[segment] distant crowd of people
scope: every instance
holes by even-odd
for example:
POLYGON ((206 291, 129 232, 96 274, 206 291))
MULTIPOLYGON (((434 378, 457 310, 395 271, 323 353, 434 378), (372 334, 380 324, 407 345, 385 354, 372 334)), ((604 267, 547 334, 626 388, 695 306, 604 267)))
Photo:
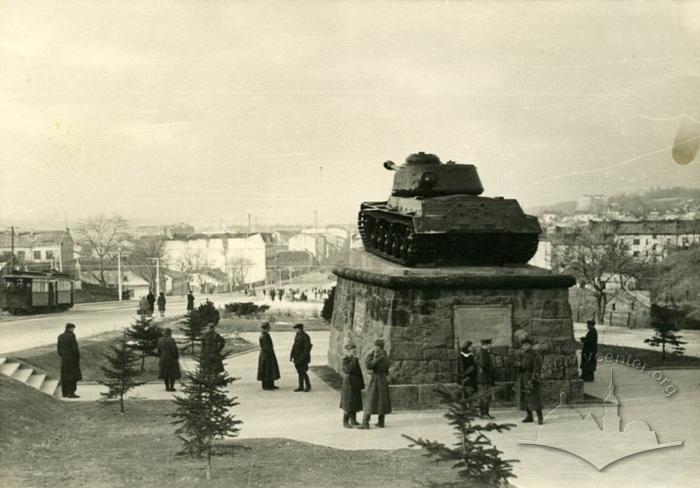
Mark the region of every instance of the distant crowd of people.
POLYGON ((330 289, 321 287, 303 288, 293 288, 288 287, 284 288, 272 288, 268 289, 264 288, 261 289, 263 297, 265 298, 269 297, 273 303, 277 298, 277 301, 307 301, 311 300, 318 301, 323 301, 330 294, 330 289))

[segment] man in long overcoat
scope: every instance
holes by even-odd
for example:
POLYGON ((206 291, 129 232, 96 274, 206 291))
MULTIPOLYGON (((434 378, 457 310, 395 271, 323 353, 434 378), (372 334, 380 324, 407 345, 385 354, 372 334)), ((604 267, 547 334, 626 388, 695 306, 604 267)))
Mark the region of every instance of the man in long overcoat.
POLYGON ((194 304, 195 298, 192 291, 190 290, 187 295, 187 313, 190 314, 194 308, 194 304))
POLYGON ((597 351, 598 337, 594 319, 587 322, 588 331, 585 337, 580 338, 582 342, 581 365, 581 371, 582 369, 581 379, 586 382, 590 382, 594 381, 594 376, 597 365, 597 351))
POLYGON ((80 366, 80 354, 76 338, 74 334, 75 325, 71 323, 66 323, 64 333, 58 336, 57 347, 57 352, 61 359, 61 375, 60 375, 63 398, 80 398, 75 393, 77 389, 77 382, 82 380, 82 376, 80 366))
POLYGON ((310 359, 310 354, 312 347, 309 335, 304 331, 303 324, 299 323, 293 326, 296 331, 295 339, 290 354, 290 361, 293 362, 298 374, 298 388, 293 391, 297 392, 307 392, 311 390, 310 380, 308 374, 310 359))
POLYGON ((149 314, 152 315, 154 311, 154 307, 156 300, 156 299, 152 292, 149 289, 149 292, 146 297, 147 301, 149 305, 149 314))
POLYGON ((471 396, 477 391, 477 375, 474 349, 471 341, 465 341, 462 345, 458 359, 457 365, 458 369, 458 379, 459 383, 463 388, 466 395, 471 396))
POLYGON ((158 297, 157 302, 159 312, 161 317, 164 317, 164 315, 166 308, 166 298, 163 292, 161 292, 158 297))
POLYGON ((495 372, 492 358, 491 349, 492 339, 483 339, 481 342, 481 349, 475 355, 476 373, 477 391, 479 395, 479 400, 480 416, 483 418, 494 418, 489 414, 490 407, 491 391, 495 383, 495 372))
POLYGON ((222 352, 226 343, 224 338, 215 331, 215 325, 211 322, 207 324, 207 329, 202 337, 201 360, 201 364, 203 369, 213 374, 222 372, 224 371, 223 358, 222 352))
POLYGON ((261 324, 262 331, 259 339, 260 351, 259 355, 257 379, 262 382, 262 390, 275 390, 280 388, 274 385, 274 381, 280 379, 280 374, 278 362, 276 357, 272 340, 269 333, 270 327, 270 323, 266 321, 261 324))
POLYGON ((166 391, 176 391, 174 387, 176 380, 181 378, 181 373, 179 365, 179 352, 175 341, 172 337, 172 332, 170 328, 163 329, 163 336, 158 340, 157 347, 157 353, 159 357, 159 378, 164 380, 166 391))
POLYGON ((378 414, 378 422, 376 426, 381 428, 385 427, 385 415, 391 413, 391 405, 389 388, 387 376, 389 371, 390 363, 389 357, 384 349, 384 341, 380 339, 375 342, 374 350, 366 357, 365 364, 371 375, 367 390, 366 402, 364 412, 363 423, 357 428, 362 429, 369 429, 369 423, 372 414, 378 414))
POLYGON ((532 410, 536 410, 539 425, 543 424, 542 404, 540 386, 543 362, 541 357, 532 349, 533 343, 528 337, 522 340, 522 355, 520 359, 518 368, 519 374, 518 382, 516 383, 519 395, 519 402, 521 409, 526 409, 526 417, 521 421, 525 423, 533 422, 532 410))
POLYGON ((340 408, 344 410, 343 423, 344 428, 351 428, 359 425, 356 419, 356 413, 363 409, 362 396, 362 391, 365 387, 363 376, 359 361, 355 355, 356 348, 352 343, 345 346, 346 353, 342 363, 343 374, 344 373, 341 393, 340 408))

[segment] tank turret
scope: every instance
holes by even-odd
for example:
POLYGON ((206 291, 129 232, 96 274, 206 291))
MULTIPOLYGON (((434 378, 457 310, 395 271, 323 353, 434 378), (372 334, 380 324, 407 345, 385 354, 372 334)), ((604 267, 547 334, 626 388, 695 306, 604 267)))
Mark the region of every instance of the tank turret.
POLYGON ((436 155, 420 152, 407 157, 404 165, 398 166, 392 161, 385 161, 384 168, 396 171, 391 195, 398 196, 435 196, 461 194, 476 196, 482 194, 484 190, 474 165, 466 164, 455 164, 452 160, 444 165, 436 155))
POLYGON ((402 166, 386 160, 384 167, 395 172, 391 196, 386 202, 363 202, 358 218, 358 225, 365 249, 386 259, 408 266, 442 266, 523 264, 528 262, 536 252, 541 231, 536 217, 525 214, 517 201, 513 199, 481 197, 483 188, 475 166, 470 164, 444 163, 436 155, 419 152, 408 157, 402 166))

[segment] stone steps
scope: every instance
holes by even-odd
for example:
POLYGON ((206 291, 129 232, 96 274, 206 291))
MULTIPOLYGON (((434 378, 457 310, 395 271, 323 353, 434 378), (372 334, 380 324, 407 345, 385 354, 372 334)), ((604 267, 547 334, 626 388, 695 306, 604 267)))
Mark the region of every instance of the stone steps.
POLYGON ((59 379, 50 378, 47 373, 21 361, 8 357, 0 357, 0 374, 10 377, 27 385, 49 396, 60 397, 59 379))

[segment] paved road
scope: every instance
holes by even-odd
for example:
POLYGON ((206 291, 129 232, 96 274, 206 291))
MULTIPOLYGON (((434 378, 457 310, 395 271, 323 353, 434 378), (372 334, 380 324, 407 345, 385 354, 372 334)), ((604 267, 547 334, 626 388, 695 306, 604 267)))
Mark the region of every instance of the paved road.
MULTIPOLYGON (((136 311, 138 304, 137 299, 121 302, 108 302, 77 305, 65 312, 24 316, 14 316, 6 314, 0 316, 0 354, 6 354, 10 352, 54 343, 57 336, 63 331, 66 321, 76 324, 76 334, 78 338, 85 337, 126 327, 137 318, 136 311)), ((273 310, 284 312, 307 312, 312 309, 321 309, 321 302, 273 302, 253 298, 240 294, 215 294, 207 297, 219 307, 233 301, 252 301, 271 305, 273 310)), ((186 308, 186 297, 174 296, 167 298, 166 317, 183 314, 186 308)), ((197 296, 197 303, 205 298, 197 296)))

